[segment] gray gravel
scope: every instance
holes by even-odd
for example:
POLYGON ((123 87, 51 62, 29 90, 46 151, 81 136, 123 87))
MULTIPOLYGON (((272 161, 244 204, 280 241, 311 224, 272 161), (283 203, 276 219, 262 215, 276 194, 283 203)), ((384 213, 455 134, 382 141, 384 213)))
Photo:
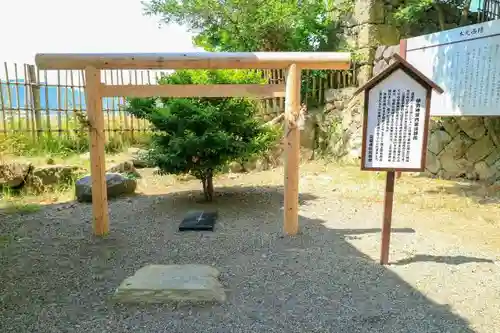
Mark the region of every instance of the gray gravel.
MULTIPOLYGON (((421 230, 393 234, 391 259, 395 264, 388 267, 378 266, 380 211, 382 206, 344 200, 330 188, 313 185, 310 178, 301 195, 301 235, 291 238, 282 236, 282 187, 218 188, 217 206, 220 217, 214 232, 177 232, 178 223, 187 209, 211 206, 197 203, 191 192, 125 198, 110 203, 112 233, 106 240, 90 237, 91 206, 78 204, 53 206, 31 215, 0 216, 0 234, 12 236, 9 244, 1 248, 0 293, 0 333, 109 332, 344 332, 426 332, 480 332, 489 333, 500 332, 500 280, 500 268, 494 254, 482 253, 462 247, 451 238, 421 230), (168 306, 123 306, 111 303, 110 297, 120 282, 142 266, 152 264, 175 264, 194 263, 215 265, 222 273, 222 282, 228 290, 228 300, 224 305, 185 306, 176 309, 168 306)), ((409 213, 402 224, 411 228, 414 215, 409 213)))

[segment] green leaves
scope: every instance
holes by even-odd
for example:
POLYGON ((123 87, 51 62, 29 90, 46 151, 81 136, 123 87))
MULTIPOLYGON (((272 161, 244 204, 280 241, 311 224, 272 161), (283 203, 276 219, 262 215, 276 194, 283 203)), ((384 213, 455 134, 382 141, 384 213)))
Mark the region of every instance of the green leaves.
POLYGON ((327 13, 326 2, 314 0, 198 0, 151 0, 144 3, 146 14, 159 16, 160 20, 168 24, 175 23, 186 26, 192 31, 196 33, 194 40, 196 45, 210 51, 310 51, 317 50, 328 43, 328 39, 335 36, 332 32, 332 16, 327 13))
MULTIPOLYGON (((149 157, 164 173, 190 173, 199 178, 212 172, 219 170, 229 162, 264 152, 280 137, 275 130, 267 127, 262 127, 259 121, 255 119, 255 109, 251 101, 241 98, 162 98, 160 103, 158 98, 148 98, 146 99, 130 99, 128 111, 138 117, 147 119, 157 131, 154 137, 149 157)), ((259 83, 264 82, 261 76, 257 71, 235 70, 208 70, 204 71, 192 70, 181 70, 160 79, 160 84, 206 84, 259 83)))
POLYGON ((405 2, 405 5, 401 7, 396 11, 395 11, 393 16, 395 20, 401 24, 408 23, 413 21, 420 20, 427 11, 432 8, 434 0, 410 0, 405 2))
POLYGON ((392 14, 393 23, 400 26, 403 37, 410 37, 444 30, 454 28, 458 26, 467 25, 473 23, 477 23, 477 15, 470 13, 471 0, 407 0, 396 7, 392 14))
POLYGON ((145 98, 141 99, 135 98, 130 100, 129 99, 129 104, 128 111, 132 113, 135 116, 139 118, 146 118, 151 114, 152 114, 155 109, 156 99, 154 98, 145 98))

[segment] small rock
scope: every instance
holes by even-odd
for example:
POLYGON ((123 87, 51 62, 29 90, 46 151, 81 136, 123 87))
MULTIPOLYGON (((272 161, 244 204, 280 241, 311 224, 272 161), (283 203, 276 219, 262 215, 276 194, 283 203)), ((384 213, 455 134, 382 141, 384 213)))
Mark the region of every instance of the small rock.
MULTIPOLYGON (((137 187, 137 182, 135 179, 129 178, 117 173, 107 173, 106 178, 107 194, 108 198, 113 198, 122 195, 134 193, 137 187)), ((86 176, 76 181, 75 186, 75 193, 76 197, 79 202, 92 202, 92 183, 91 176, 86 176)))
POLYGON ((243 170, 243 168, 241 164, 235 161, 234 161, 230 163, 229 166, 230 171, 234 173, 242 172, 243 170))
POLYGON ((116 163, 106 170, 106 172, 113 173, 117 173, 121 174, 132 175, 137 178, 141 178, 141 176, 137 171, 135 168, 134 163, 131 161, 123 161, 125 162, 116 163))
POLYGON ((267 159, 270 165, 270 167, 276 167, 282 165, 283 161, 284 150, 282 146, 275 146, 271 151, 267 159))
POLYGON ((127 150, 128 153, 133 155, 138 154, 143 151, 144 151, 143 149, 136 147, 129 147, 127 150))
POLYGON ((65 183, 69 183, 76 175, 80 168, 78 166, 62 165, 48 165, 46 166, 36 167, 32 173, 30 177, 30 184, 36 184, 36 187, 41 186, 52 186, 58 184, 65 183))
POLYGON ((21 163, 13 162, 15 163, 0 164, 0 187, 16 188, 22 186, 26 180, 33 167, 31 164, 21 163))
POLYGON ((182 175, 177 175, 176 178, 177 180, 182 181, 189 181, 196 180, 196 177, 190 174, 180 174, 182 175))
POLYGON ((153 162, 148 159, 148 151, 143 149, 131 147, 128 151, 132 156, 131 162, 133 163, 134 167, 139 168, 151 168, 155 166, 153 162))
POLYGON ((255 170, 256 168, 257 159, 255 158, 250 158, 250 159, 246 161, 243 163, 243 167, 246 172, 249 172, 255 170))
POLYGON ((326 103, 324 108, 324 112, 327 113, 335 109, 335 104, 331 102, 327 103, 326 103))
POLYGON ((334 102, 335 108, 340 110, 344 109, 345 104, 344 101, 336 101, 334 102))
POLYGON ((300 152, 300 160, 301 162, 305 162, 310 161, 314 159, 314 150, 312 149, 306 148, 302 148, 300 152))
POLYGON ((330 102, 334 101, 337 95, 337 93, 336 89, 328 89, 323 93, 325 93, 324 97, 326 102, 330 102))
POLYGON ((269 164, 267 160, 268 159, 263 158, 259 158, 256 162, 256 166, 255 170, 258 171, 264 171, 269 169, 269 164))
POLYGON ((144 159, 137 158, 133 158, 132 160, 133 166, 140 169, 143 168, 149 168, 154 167, 154 164, 144 159))
POLYGON ((303 128, 300 137, 300 146, 309 149, 314 149, 316 138, 316 128, 317 126, 316 117, 312 116, 313 114, 311 113, 305 117, 305 120, 303 128))

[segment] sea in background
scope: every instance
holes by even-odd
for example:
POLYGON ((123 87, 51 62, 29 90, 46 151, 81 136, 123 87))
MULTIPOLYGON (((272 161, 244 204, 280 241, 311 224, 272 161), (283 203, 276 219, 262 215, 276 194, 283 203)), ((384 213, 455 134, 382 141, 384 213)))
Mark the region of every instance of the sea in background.
MULTIPOLYGON (((53 86, 47 86, 42 82, 40 85, 40 100, 42 112, 49 111, 49 114, 54 114, 59 110, 72 112, 74 109, 86 111, 85 96, 85 91, 81 88, 59 87, 53 86)), ((19 79, 16 85, 14 80, 9 80, 10 84, 5 81, 0 80, 0 113, 2 110, 17 109, 25 110, 33 108, 30 93, 26 91, 26 88, 24 79, 19 79)), ((118 111, 118 106, 124 104, 124 98, 118 97, 107 97, 103 99, 103 109, 113 111, 118 111)))

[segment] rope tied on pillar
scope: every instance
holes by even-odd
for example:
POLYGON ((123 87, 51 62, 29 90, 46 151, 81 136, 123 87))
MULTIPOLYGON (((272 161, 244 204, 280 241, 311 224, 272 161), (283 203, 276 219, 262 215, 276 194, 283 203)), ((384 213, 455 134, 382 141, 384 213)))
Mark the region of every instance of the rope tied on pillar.
POLYGON ((291 114, 294 116, 290 119, 287 119, 289 127, 289 129, 285 137, 288 137, 292 130, 298 127, 300 131, 304 129, 305 121, 307 114, 307 107, 306 103, 302 103, 300 108, 298 112, 291 114))

